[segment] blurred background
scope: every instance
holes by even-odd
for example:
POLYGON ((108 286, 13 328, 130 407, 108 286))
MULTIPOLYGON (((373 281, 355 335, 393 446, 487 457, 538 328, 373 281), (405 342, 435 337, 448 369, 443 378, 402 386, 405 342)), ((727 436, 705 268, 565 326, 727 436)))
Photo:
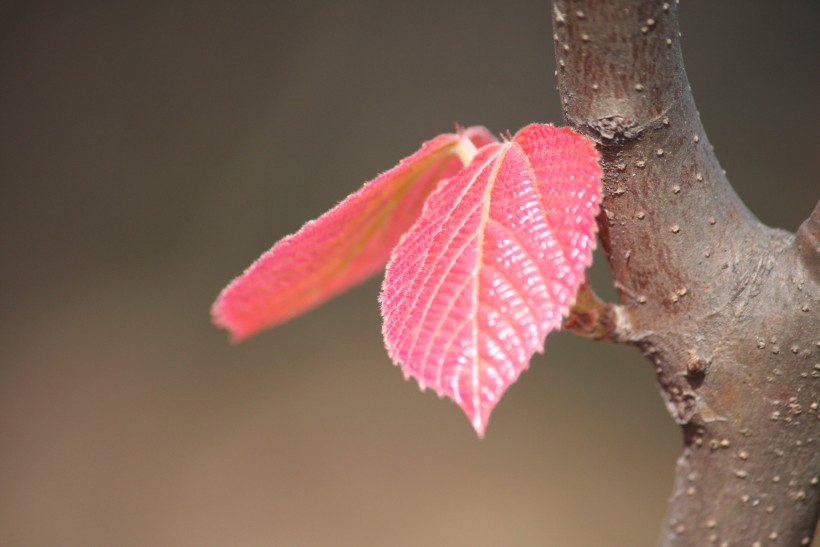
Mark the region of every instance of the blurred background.
MULTIPOLYGON (((171 0, 167 2, 0 2, 0 382, 0 546, 462 546, 653 546, 663 514, 681 439, 656 390, 652 367, 631 350, 556 333, 493 414, 485 440, 478 441, 458 407, 406 381, 382 348, 377 278, 318 310, 235 347, 209 321, 209 306, 221 288, 267 248, 457 121, 511 132, 531 121, 562 122, 555 87, 549 2, 483 0, 419 3, 368 0, 245 2, 171 0)), ((818 3, 800 2, 776 9, 770 2, 684 2, 681 15, 688 72, 707 131, 739 194, 766 223, 794 231, 819 198, 818 3)), ((594 281, 608 295, 605 262, 598 256, 594 281)))

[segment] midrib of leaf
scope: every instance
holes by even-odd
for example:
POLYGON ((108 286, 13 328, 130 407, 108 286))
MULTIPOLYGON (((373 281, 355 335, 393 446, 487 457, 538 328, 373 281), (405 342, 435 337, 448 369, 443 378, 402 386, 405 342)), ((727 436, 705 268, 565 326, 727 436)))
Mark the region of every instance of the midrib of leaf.
MULTIPOLYGON (((456 253, 445 269, 444 273, 439 280, 431 293, 433 298, 428 298, 418 322, 414 327, 410 346, 405 354, 409 358, 412 354, 418 340, 421 327, 427 318, 433 299, 441 287, 444 280, 448 275, 458 256, 463 252, 466 245, 456 253)), ((465 185, 460 194, 454 201, 446 216, 449 217, 484 170, 496 158, 494 156, 487 159, 483 165, 477 169, 475 174, 469 182, 465 185)), ((428 268, 419 289, 416 293, 410 308, 414 308, 417 304, 423 288, 432 274, 432 270, 428 268)), ((421 363, 419 372, 417 376, 423 388, 423 374, 426 367, 426 358, 421 363)), ((437 263, 453 240, 449 240, 448 245, 443 245, 440 252, 432 263, 437 263)), ((425 268, 420 268, 408 285, 414 286, 425 268)), ((453 234, 458 234, 471 214, 466 214, 453 234)), ((436 392, 440 394, 440 386, 435 386, 436 392)), ((454 301, 450 302, 448 309, 452 309, 454 301)), ((435 330, 437 332, 441 325, 440 321, 435 330)), ((443 319, 447 314, 442 314, 443 319)), ((425 355, 429 354, 426 350, 425 355)))
MULTIPOLYGON (((425 322, 432 303, 455 263, 471 245, 477 244, 477 254, 473 272, 470 278, 469 285, 464 287, 450 298, 433 331, 433 335, 428 337, 417 378, 421 386, 425 385, 424 376, 433 342, 463 291, 468 288, 471 292, 472 312, 470 319, 470 328, 475 352, 473 365, 471 367, 471 382, 473 386, 473 404, 478 414, 474 415, 483 423, 483 417, 480 411, 480 391, 477 387, 480 383, 479 349, 478 340, 478 311, 480 289, 479 284, 480 272, 483 262, 483 234, 489 219, 490 197, 501 165, 512 143, 508 143, 502 147, 480 167, 458 196, 453 202, 453 208, 457 207, 469 191, 486 170, 488 165, 493 164, 492 171, 488 176, 481 205, 481 215, 478 228, 474 236, 468 239, 453 255, 443 274, 432 291, 412 338, 412 343, 407 352, 408 358, 412 355, 419 337, 420 328, 425 322)), ((434 386, 437 393, 441 394, 442 370, 442 362, 436 367, 436 378, 434 386)), ((459 375, 455 373, 452 387, 454 399, 458 402, 464 399, 457 384, 459 375)), ((450 335, 444 347, 444 356, 460 332, 460 327, 450 335)), ((453 231, 454 236, 459 234, 473 212, 466 214, 458 228, 453 231)), ((439 255, 434 262, 438 261, 443 255, 439 255)))
MULTIPOLYGON (((330 279, 338 276, 352 265, 356 256, 360 255, 371 239, 379 230, 389 222, 389 218, 395 210, 403 198, 411 189, 417 181, 433 163, 439 163, 430 180, 436 180, 447 165, 447 156, 456 155, 464 162, 465 154, 459 147, 465 140, 475 150, 468 138, 462 138, 455 144, 440 151, 418 165, 411 168, 407 174, 405 181, 401 183, 395 191, 384 193, 370 203, 366 205, 364 217, 360 217, 355 225, 344 231, 337 232, 327 245, 332 245, 350 231, 358 230, 361 226, 366 226, 364 232, 358 235, 356 245, 350 247, 323 271, 317 272, 318 279, 330 279)), ((321 292, 321 284, 311 282, 309 286, 314 294, 321 292)))
POLYGON ((509 150, 513 143, 508 142, 499 150, 484 193, 484 199, 479 228, 477 234, 477 250, 476 265, 471 279, 472 287, 472 293, 471 297, 473 312, 471 319, 471 328, 473 341, 474 355, 471 373, 473 407, 472 426, 482 436, 486 425, 484 421, 481 405, 480 374, 479 323, 479 315, 478 311, 480 294, 480 271, 484 263, 484 243, 486 226, 490 218, 491 195, 497 179, 499 170, 509 150))
MULTIPOLYGON (((411 168, 406 179, 392 195, 385 193, 380 201, 370 204, 366 214, 371 215, 375 210, 376 214, 372 221, 364 219, 359 225, 370 222, 366 232, 359 239, 359 245, 348 250, 338 267, 330 275, 335 275, 339 273, 350 263, 350 257, 358 255, 381 226, 389 223, 389 218, 401 202, 404 195, 408 193, 420 176, 424 174, 431 164, 439 162, 429 181, 437 181, 433 184, 441 182, 440 174, 445 168, 447 164, 447 156, 454 155, 461 159, 463 168, 470 163, 477 152, 474 144, 466 136, 461 136, 457 142, 450 146, 444 148, 418 165, 411 168)), ((426 199, 429 195, 429 191, 422 199, 426 199)))

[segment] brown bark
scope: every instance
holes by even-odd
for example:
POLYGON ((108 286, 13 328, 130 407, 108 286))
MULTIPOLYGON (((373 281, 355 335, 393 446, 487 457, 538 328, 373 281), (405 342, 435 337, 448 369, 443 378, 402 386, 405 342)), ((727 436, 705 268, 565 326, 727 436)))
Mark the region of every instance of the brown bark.
POLYGON ((660 545, 808 545, 812 538, 820 511, 818 429, 820 346, 820 203, 796 235, 763 226, 739 199, 721 169, 699 119, 683 66, 675 3, 646 0, 554 0, 552 12, 559 87, 566 122, 598 143, 605 173, 603 211, 599 219, 600 236, 621 300, 616 323, 608 338, 636 346, 653 364, 669 411, 682 428, 684 443, 660 545))

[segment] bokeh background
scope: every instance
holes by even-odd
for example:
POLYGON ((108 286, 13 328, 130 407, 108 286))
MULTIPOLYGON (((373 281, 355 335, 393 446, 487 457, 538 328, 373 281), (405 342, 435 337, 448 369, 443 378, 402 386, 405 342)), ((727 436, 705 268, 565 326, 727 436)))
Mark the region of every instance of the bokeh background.
MULTIPOLYGON (((383 350, 377 301, 379 278, 282 327, 235 347, 209 322, 209 306, 221 287, 266 249, 455 122, 513 131, 530 121, 561 121, 555 87, 549 4, 539 1, 388 2, 372 0, 243 2, 173 0, 166 2, 0 2, 0 545, 7 546, 537 546, 643 546, 655 543, 681 439, 655 388, 652 369, 635 351, 558 333, 504 399, 480 442, 457 407, 404 381, 383 350)), ((684 51, 692 84, 709 136, 740 195, 765 222, 794 231, 820 196, 818 3, 685 2, 681 9, 684 51)), ((605 263, 597 261, 594 281, 608 295, 605 263)))

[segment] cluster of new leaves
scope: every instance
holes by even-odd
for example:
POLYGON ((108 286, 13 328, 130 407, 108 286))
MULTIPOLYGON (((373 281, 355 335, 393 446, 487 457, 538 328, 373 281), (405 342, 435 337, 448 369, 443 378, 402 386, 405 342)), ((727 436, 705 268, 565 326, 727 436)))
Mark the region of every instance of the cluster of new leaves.
POLYGON ((421 149, 294 234, 281 240, 222 291, 212 310, 215 323, 230 330, 234 340, 242 340, 261 329, 279 324, 358 284, 388 264, 381 297, 384 338, 390 357, 421 384, 453 399, 464 410, 478 434, 483 435, 490 413, 506 389, 517 379, 550 331, 561 327, 592 260, 602 175, 593 143, 569 129, 534 123, 500 143, 484 127, 473 127, 427 141, 421 149))

